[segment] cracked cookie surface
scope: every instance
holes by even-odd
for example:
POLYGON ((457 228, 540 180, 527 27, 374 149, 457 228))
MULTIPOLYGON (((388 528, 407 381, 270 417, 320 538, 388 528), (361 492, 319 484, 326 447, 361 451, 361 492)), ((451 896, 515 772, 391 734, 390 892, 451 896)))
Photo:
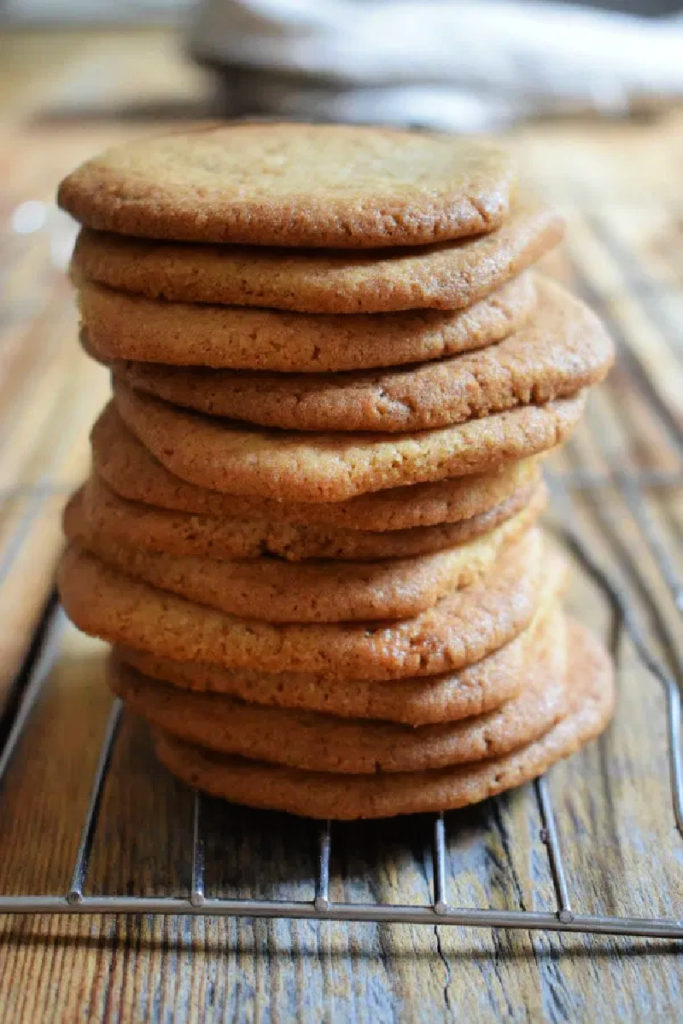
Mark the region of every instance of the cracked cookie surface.
POLYGON ((153 456, 175 476, 201 487, 286 502, 340 502, 364 493, 483 472, 552 448, 567 436, 580 417, 585 399, 583 393, 539 406, 530 405, 437 430, 400 434, 291 433, 239 424, 183 410, 114 381, 114 399, 121 418, 153 456))
POLYGON ((373 492, 344 501, 321 503, 281 501, 220 492, 194 485, 170 473, 140 442, 123 422, 112 401, 105 409, 94 426, 91 435, 94 468, 115 494, 132 501, 171 510, 223 518, 281 519, 290 524, 314 524, 339 527, 350 530, 381 532, 423 528, 438 524, 455 523, 486 512, 509 498, 517 491, 539 481, 541 456, 532 456, 502 465, 489 472, 373 492))
POLYGON ((539 605, 542 547, 540 532, 531 529, 503 553, 493 569, 464 589, 450 593, 417 617, 392 623, 271 623, 237 617, 190 601, 135 580, 71 544, 60 562, 59 589, 66 612, 81 630, 106 640, 181 661, 212 662, 227 668, 254 668, 268 672, 297 671, 323 673, 330 678, 392 679, 433 675, 462 668, 481 659, 520 633, 529 624, 539 605))
POLYGON ((535 307, 536 297, 533 275, 528 272, 517 277, 469 307, 458 311, 410 310, 400 313, 354 314, 302 314, 291 311, 159 300, 121 291, 83 279, 79 284, 78 299, 83 333, 87 338, 87 350, 102 361, 125 359, 180 366, 265 370, 280 372, 336 372, 425 361, 482 348, 497 341, 521 327, 535 307))
POLYGON ((463 669, 434 676, 387 680, 340 678, 301 672, 267 672, 245 669, 227 669, 209 662, 182 662, 128 647, 118 646, 114 650, 119 661, 136 669, 143 674, 193 692, 225 694, 260 705, 317 711, 344 717, 383 720, 414 726, 453 721, 488 712, 517 695, 523 688, 527 663, 533 656, 535 631, 557 604, 566 579, 567 563, 554 551, 549 551, 536 612, 528 627, 492 653, 463 669))
POLYGON ((573 753, 604 730, 614 711, 615 693, 612 663, 602 644, 584 627, 570 620, 568 627, 567 695, 569 704, 566 715, 540 738, 511 753, 484 761, 419 772, 378 772, 371 775, 352 775, 328 772, 313 772, 211 752, 161 732, 156 737, 156 753, 164 765, 185 782, 212 795, 251 806, 279 810, 315 818, 343 820, 386 817, 403 814, 454 809, 478 802, 539 776, 551 765, 573 753))
POLYGON ((543 206, 520 203, 496 231, 456 242, 360 254, 338 251, 269 249, 156 242, 83 230, 79 235, 72 260, 72 276, 77 286, 84 277, 123 292, 175 302, 221 304, 327 314, 382 313, 421 309, 462 310, 487 297, 530 266, 561 241, 565 224, 557 213, 543 206))
POLYGON ((176 555, 129 546, 93 527, 86 514, 81 491, 72 498, 63 514, 66 538, 131 577, 185 598, 229 613, 272 622, 314 622, 391 620, 412 617, 433 606, 442 596, 466 586, 492 569, 511 544, 536 521, 546 500, 540 491, 526 507, 486 534, 432 554, 362 562, 318 560, 293 562, 265 556, 252 560, 218 560, 201 556, 176 555))
POLYGON ((482 350, 408 368, 332 374, 288 374, 205 369, 190 366, 176 367, 117 360, 109 363, 116 378, 132 387, 178 406, 221 417, 289 430, 310 431, 374 431, 392 433, 439 428, 530 403, 539 404, 570 395, 603 379, 613 361, 613 343, 597 317, 581 302, 550 280, 538 280, 538 307, 532 320, 507 338, 482 350))
POLYGON ((455 722, 413 727, 391 723, 344 719, 328 714, 259 706, 223 695, 183 691, 142 674, 114 658, 109 667, 109 682, 116 695, 134 712, 156 726, 184 740, 215 751, 312 771, 358 773, 421 771, 495 757, 533 741, 558 722, 567 709, 565 619, 559 608, 554 607, 536 628, 532 643, 533 655, 525 664, 525 679, 519 694, 487 713, 455 722))

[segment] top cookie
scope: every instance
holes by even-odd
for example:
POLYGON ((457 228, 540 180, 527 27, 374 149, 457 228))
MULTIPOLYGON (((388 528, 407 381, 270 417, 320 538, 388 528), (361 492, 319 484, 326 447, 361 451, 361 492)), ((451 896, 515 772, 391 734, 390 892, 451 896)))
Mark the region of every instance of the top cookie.
POLYGON ((490 231, 501 223, 508 210, 513 174, 509 157, 495 146, 447 135, 418 133, 354 126, 281 123, 220 125, 133 141, 113 148, 77 168, 59 186, 58 203, 88 227, 141 237, 264 245, 357 248, 422 244, 490 231))

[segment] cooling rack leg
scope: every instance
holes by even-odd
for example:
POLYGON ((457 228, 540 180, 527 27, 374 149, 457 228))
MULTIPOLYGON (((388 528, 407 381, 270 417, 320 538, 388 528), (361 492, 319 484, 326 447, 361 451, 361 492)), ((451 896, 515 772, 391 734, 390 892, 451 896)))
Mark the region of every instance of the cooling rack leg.
MULTIPOLYGON (((681 746, 681 709, 680 686, 649 647, 628 594, 596 561, 573 527, 570 503, 563 483, 557 476, 547 475, 555 505, 560 511, 563 522, 563 535, 568 546, 589 574, 608 596, 614 609, 620 617, 643 664, 658 681, 664 690, 667 712, 667 729, 670 789, 676 826, 683 837, 683 770, 681 746)), ((658 608, 653 604, 655 619, 660 628, 660 637, 667 646, 672 647, 666 628, 662 626, 658 608)), ((596 506, 596 519, 604 527, 603 523, 596 506)), ((681 679, 680 663, 677 679, 681 679)))
POLYGON ((320 825, 318 836, 318 867, 314 905, 317 911, 326 911, 330 908, 329 893, 329 871, 331 848, 331 823, 328 819, 320 825))
POLYGON ((681 726, 681 699, 680 692, 671 679, 667 681, 667 702, 669 762, 675 820, 679 831, 683 837, 683 760, 681 726))
POLYGON ((53 596, 53 605, 48 615, 38 653, 31 667, 14 721, 0 754, 0 784, 3 778, 22 733, 57 655, 62 634, 66 624, 66 617, 53 596))
POLYGON ((101 802, 104 781, 109 765, 122 714, 122 704, 117 698, 113 704, 93 779, 89 803, 81 833, 79 847, 67 897, 68 902, 72 904, 79 903, 83 898, 83 888, 88 869, 89 860, 101 802))
POLYGON ((436 914, 443 914, 447 912, 448 908, 446 896, 446 866, 445 843, 445 825, 443 812, 440 812, 435 819, 434 826, 432 851, 433 857, 433 886, 434 892, 433 906, 436 914))
POLYGON ((192 862, 192 875, 190 897, 191 904, 195 907, 200 907, 205 901, 204 871, 205 865, 205 857, 203 835, 201 829, 201 794, 195 790, 193 808, 193 839, 192 862))
POLYGON ((543 826, 541 836, 542 840, 546 846, 556 896, 558 916, 563 923, 571 922, 574 916, 571 907, 553 808, 548 789, 546 777, 542 777, 534 781, 535 791, 543 826))
POLYGON ((679 611, 683 611, 683 587, 664 548, 638 487, 634 483, 629 474, 620 470, 614 470, 613 477, 622 496, 648 545, 671 592, 674 601, 679 611))

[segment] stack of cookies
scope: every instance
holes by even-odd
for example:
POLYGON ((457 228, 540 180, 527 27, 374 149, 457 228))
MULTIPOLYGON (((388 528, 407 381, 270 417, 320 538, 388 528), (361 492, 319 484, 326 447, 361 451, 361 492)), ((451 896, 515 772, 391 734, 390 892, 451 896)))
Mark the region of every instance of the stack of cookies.
POLYGON ((518 195, 508 157, 493 146, 449 137, 360 128, 287 124, 222 126, 134 142, 87 162, 61 184, 59 202, 83 224, 72 263, 86 352, 112 369, 113 397, 92 431, 92 476, 67 506, 60 591, 74 623, 113 644, 109 681, 126 706, 152 723, 158 756, 173 773, 201 789, 240 803, 326 818, 374 817, 462 806, 532 778, 600 732, 611 715, 614 686, 606 653, 585 628, 566 619, 559 604, 565 568, 536 525, 546 499, 540 462, 577 424, 588 388, 604 377, 612 358, 612 344, 585 305, 529 269, 563 234, 556 214, 518 195))

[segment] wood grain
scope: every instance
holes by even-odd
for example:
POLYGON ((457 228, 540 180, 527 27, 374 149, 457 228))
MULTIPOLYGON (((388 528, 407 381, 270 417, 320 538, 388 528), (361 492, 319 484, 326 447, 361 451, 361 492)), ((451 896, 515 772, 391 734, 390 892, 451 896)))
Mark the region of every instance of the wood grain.
MULTIPOLYGON (((374 1022, 451 1020, 559 1021, 670 1020, 683 1001, 679 943, 452 928, 219 919, 0 917, 0 1019, 11 1021, 287 1021, 374 1022)), ((0 318, 0 550, 2 637, 0 644, 0 702, 22 657, 50 589, 54 563, 60 548, 59 513, 65 495, 87 470, 87 430, 107 392, 106 375, 79 354, 72 298, 63 271, 74 230, 50 204, 56 181, 79 160, 113 141, 192 113, 209 114, 201 77, 177 58, 175 39, 159 32, 18 34, 0 40, 7 61, 0 76, 1 274, 5 288, 0 318), (10 230, 19 206, 28 200, 45 203, 45 222, 29 235, 10 230)), ((683 201, 672 171, 683 152, 683 116, 647 126, 542 125, 521 129, 512 138, 525 177, 567 213, 568 245, 545 266, 580 290, 609 322, 620 347, 618 367, 598 394, 573 442, 553 460, 560 480, 579 469, 603 481, 599 488, 571 491, 572 518, 595 558, 628 593, 653 650, 672 668, 682 653, 676 588, 682 577, 682 425, 683 201), (665 483, 644 489, 644 509, 657 543, 646 545, 621 478, 608 476, 612 469, 660 474, 665 483)), ((578 616, 603 631, 619 664, 620 698, 616 724, 596 745, 549 773, 575 910, 680 916, 682 845, 673 823, 668 787, 663 700, 606 597, 577 564, 569 602, 578 616)), ((62 892, 67 888, 110 701, 102 680, 102 646, 68 627, 54 668, 0 792, 0 892, 62 892)), ((92 893, 187 894, 191 868, 192 795, 155 765, 142 725, 124 718, 104 797, 87 886, 92 893)), ((468 811, 448 815, 449 899, 454 905, 552 909, 554 897, 533 789, 527 788, 468 811)), ((315 832, 304 822, 205 801, 203 815, 208 893, 312 898, 315 832)), ((421 903, 431 900, 430 818, 336 827, 333 833, 331 898, 421 903)))

